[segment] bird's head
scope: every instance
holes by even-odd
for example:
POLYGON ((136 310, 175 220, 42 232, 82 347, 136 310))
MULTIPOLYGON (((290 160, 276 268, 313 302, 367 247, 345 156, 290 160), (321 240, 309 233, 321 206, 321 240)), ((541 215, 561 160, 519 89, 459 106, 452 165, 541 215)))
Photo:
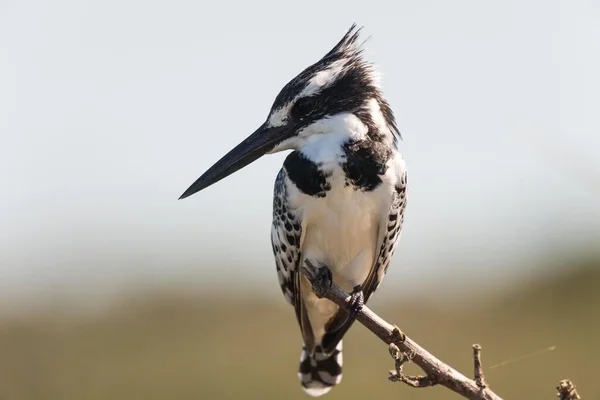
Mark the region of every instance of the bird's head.
POLYGON ((289 149, 297 149, 316 138, 333 133, 341 127, 351 135, 363 137, 367 134, 372 140, 387 141, 390 146, 395 146, 397 140, 400 136, 391 109, 381 93, 378 76, 373 66, 363 58, 362 49, 357 43, 361 31, 354 23, 341 40, 321 59, 307 68, 285 85, 275 99, 267 119, 257 130, 224 156, 191 185, 179 199, 185 198, 217 182, 251 163, 266 154, 289 149))

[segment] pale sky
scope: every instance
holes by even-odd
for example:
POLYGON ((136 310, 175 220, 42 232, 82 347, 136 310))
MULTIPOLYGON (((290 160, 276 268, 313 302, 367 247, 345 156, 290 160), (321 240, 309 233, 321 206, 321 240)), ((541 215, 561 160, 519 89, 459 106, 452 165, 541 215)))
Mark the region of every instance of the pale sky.
POLYGON ((390 293, 425 282, 436 282, 457 271, 476 279, 509 275, 524 269, 523 262, 567 243, 600 239, 600 112, 600 1, 306 1, 288 4, 280 1, 228 2, 106 0, 93 2, 77 0, 29 1, 3 0, 0 6, 0 291, 5 296, 25 297, 53 287, 121 286, 140 279, 224 281, 233 277, 277 290, 269 236, 273 181, 286 154, 268 156, 216 185, 182 202, 176 198, 207 168, 263 122, 278 91, 292 77, 325 54, 354 22, 364 26, 368 54, 383 74, 383 89, 397 116, 409 177, 408 205, 403 236, 383 291, 390 293))

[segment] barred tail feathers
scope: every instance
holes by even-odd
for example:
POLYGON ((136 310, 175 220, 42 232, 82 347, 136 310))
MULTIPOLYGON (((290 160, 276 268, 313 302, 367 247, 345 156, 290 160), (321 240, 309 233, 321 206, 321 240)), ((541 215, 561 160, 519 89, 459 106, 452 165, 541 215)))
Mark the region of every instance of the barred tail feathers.
POLYGON ((313 356, 309 355, 304 344, 302 350, 298 375, 303 389, 307 394, 313 397, 317 397, 328 393, 333 387, 341 382, 342 378, 342 341, 340 341, 333 352, 330 355, 323 353, 321 346, 317 346, 313 356))

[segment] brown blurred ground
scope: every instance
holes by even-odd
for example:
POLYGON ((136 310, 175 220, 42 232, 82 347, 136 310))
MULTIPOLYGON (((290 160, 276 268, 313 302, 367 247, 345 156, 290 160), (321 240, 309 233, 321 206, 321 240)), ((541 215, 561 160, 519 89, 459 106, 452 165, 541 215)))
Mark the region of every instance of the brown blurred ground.
MULTIPOLYGON (((204 299, 173 295, 156 294, 128 300, 99 315, 68 313, 45 313, 5 316, 0 319, 0 400, 45 399, 67 400, 122 399, 306 399, 296 378, 300 339, 292 309, 278 298, 204 299)), ((442 298, 432 298, 424 304, 417 299, 400 303, 373 301, 373 308, 443 360, 469 375, 472 371, 471 344, 481 342, 488 381, 506 399, 555 399, 554 387, 561 378, 572 378, 585 399, 600 399, 600 384, 597 379, 600 350, 600 263, 592 264, 507 292, 475 307, 464 305, 449 312, 442 298), (492 365, 555 345, 556 350, 490 369, 492 365)), ((442 388, 414 389, 387 381, 387 370, 393 366, 385 346, 357 323, 345 340, 343 383, 328 395, 325 399, 374 398, 436 399, 459 398, 442 388)))

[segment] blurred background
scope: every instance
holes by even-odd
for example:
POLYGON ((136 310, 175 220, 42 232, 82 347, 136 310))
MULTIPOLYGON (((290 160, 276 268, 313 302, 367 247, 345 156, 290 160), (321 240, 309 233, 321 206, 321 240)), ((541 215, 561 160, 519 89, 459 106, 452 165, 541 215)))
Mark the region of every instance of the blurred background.
MULTIPOLYGON (((400 145, 409 169, 409 200, 403 235, 387 279, 369 305, 436 355, 470 376, 472 343, 482 343, 488 382, 504 398, 550 399, 560 378, 572 378, 585 399, 600 399, 597 375, 600 329, 600 114, 600 3, 596 1, 438 1, 237 2, 149 1, 1 0, 0 9, 0 399, 305 399, 296 377, 301 341, 293 313, 279 292, 270 242, 272 184, 286 154, 270 155, 189 200, 177 201, 178 196, 209 166, 263 122, 278 91, 292 77, 328 52, 354 21, 365 27, 367 54, 383 73, 383 88, 396 113, 404 139, 400 145)), ((344 382, 327 396, 331 399, 394 396, 415 399, 457 398, 443 388, 417 390, 387 382, 387 370, 394 367, 385 347, 357 323, 345 339, 344 382)))

